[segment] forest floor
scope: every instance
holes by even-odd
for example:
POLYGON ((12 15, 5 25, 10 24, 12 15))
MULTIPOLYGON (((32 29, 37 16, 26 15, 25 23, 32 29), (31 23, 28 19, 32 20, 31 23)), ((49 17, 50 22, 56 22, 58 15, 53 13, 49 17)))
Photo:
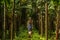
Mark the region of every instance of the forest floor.
MULTIPOLYGON (((27 28, 21 27, 20 28, 19 35, 15 37, 15 39, 13 40, 45 40, 45 37, 41 37, 41 35, 39 35, 38 30, 37 31, 34 27, 33 31, 32 38, 29 38, 28 36, 28 32, 27 28)), ((49 40, 54 40, 54 37, 50 38, 47 39, 49 40)))
POLYGON ((32 38, 29 38, 28 36, 28 32, 27 27, 25 30, 22 26, 20 29, 20 33, 18 37, 15 38, 15 40, 30 40, 28 39, 35 40, 40 40, 40 35, 39 35, 37 30, 35 29, 33 29, 33 31, 32 38))

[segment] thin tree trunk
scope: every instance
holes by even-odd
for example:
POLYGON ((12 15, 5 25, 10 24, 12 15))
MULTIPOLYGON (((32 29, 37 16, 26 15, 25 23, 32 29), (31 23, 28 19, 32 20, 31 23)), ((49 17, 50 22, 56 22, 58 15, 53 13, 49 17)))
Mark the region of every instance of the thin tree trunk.
POLYGON ((6 14, 5 9, 6 11, 5 5, 5 1, 4 4, 4 28, 3 26, 4 30, 3 35, 4 33, 3 37, 4 35, 4 40, 6 40, 5 37, 5 12, 6 14))
POLYGON ((38 17, 39 23, 39 35, 41 32, 41 22, 40 17, 41 19, 41 14, 39 14, 39 19, 38 17))
POLYGON ((15 11, 15 0, 13 2, 13 38, 15 38, 16 34, 16 29, 15 22, 16 24, 15 19, 15 13, 14 15, 15 11))
MULTIPOLYGON (((11 20, 10 31, 10 40, 13 40, 13 36, 11 35, 13 35, 12 31, 13 33, 13 20, 12 22, 13 18, 14 17, 11 17, 10 22, 11 20)), ((12 10, 12 15, 11 16, 13 15, 13 11, 12 10)))
POLYGON ((58 23, 59 17, 58 16, 58 12, 57 7, 59 6, 55 6, 55 11, 57 16, 56 19, 57 20, 56 23, 57 21, 56 28, 56 40, 58 40, 58 23))
POLYGON ((45 32, 46 40, 48 40, 48 3, 46 1, 45 6, 45 32))
POLYGON ((9 40, 13 40, 13 36, 12 38, 13 32, 12 34, 13 30, 13 26, 12 19, 11 20, 11 26, 10 24, 11 28, 11 34, 10 38, 12 39, 9 40))
MULTIPOLYGON (((19 25, 20 27, 21 23, 21 7, 20 9, 20 14, 19 19, 20 17, 19 25)), ((20 0, 19 6, 21 6, 21 2, 20 0)))
POLYGON ((14 24, 14 12, 15 8, 14 10, 15 6, 15 0, 13 2, 12 14, 13 15, 11 21, 11 38, 10 36, 11 40, 13 40, 13 39, 15 36, 15 31, 14 27, 15 29, 14 24))
POLYGON ((42 16, 42 12, 41 14, 41 36, 43 36, 43 23, 42 16))

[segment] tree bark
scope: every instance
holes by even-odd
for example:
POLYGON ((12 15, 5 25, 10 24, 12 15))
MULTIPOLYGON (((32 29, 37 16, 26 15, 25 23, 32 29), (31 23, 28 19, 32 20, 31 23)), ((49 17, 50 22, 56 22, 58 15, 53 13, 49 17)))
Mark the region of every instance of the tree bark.
POLYGON ((43 24, 42 13, 41 14, 41 36, 43 36, 43 24))
POLYGON ((48 3, 46 1, 45 6, 45 32, 46 40, 48 40, 48 3))
POLYGON ((6 40, 5 37, 5 16, 6 12, 6 8, 5 4, 6 6, 5 2, 4 0, 4 28, 3 26, 4 30, 3 35, 4 33, 3 37, 4 35, 4 40, 6 40))
POLYGON ((55 12, 57 16, 56 17, 56 24, 57 22, 56 27, 56 40, 58 40, 58 28, 59 18, 58 14, 59 16, 58 12, 57 8, 58 10, 58 6, 55 6, 55 12))
POLYGON ((11 34, 10 38, 12 39, 9 40, 13 40, 14 37, 15 39, 15 32, 14 21, 14 16, 15 4, 15 0, 13 2, 12 13, 11 17, 12 15, 11 22, 11 34))

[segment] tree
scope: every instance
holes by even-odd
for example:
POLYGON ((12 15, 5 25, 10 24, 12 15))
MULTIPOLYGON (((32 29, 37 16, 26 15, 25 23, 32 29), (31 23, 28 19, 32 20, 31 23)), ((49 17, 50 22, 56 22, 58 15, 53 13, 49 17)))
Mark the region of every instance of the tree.
POLYGON ((57 16, 56 17, 56 40, 58 40, 58 32, 59 20, 59 16, 58 9, 59 5, 58 7, 59 3, 59 0, 53 0, 53 1, 55 5, 54 8, 55 6, 55 12, 57 16))
POLYGON ((4 4, 4 40, 5 38, 5 9, 6 11, 5 6, 5 1, 4 4))
POLYGON ((12 15, 11 20, 11 34, 10 38, 12 39, 9 40, 13 40, 14 37, 15 39, 15 28, 14 23, 14 19, 15 7, 15 0, 13 0, 12 12, 12 13, 11 17, 12 15))
POLYGON ((45 2, 45 32, 46 40, 48 40, 48 4, 46 0, 45 2))

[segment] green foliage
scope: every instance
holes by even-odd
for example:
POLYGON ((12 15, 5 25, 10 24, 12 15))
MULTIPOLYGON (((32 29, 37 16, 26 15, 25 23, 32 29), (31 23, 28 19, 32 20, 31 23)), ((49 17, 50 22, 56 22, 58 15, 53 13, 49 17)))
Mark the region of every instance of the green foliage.
MULTIPOLYGON (((22 14, 21 10, 24 10, 24 11, 29 11, 26 13, 31 16, 31 17, 36 18, 36 16, 37 14, 33 14, 36 13, 36 8, 38 8, 39 7, 39 13, 40 11, 44 11, 45 12, 45 2, 48 2, 48 13, 49 13, 50 22, 52 20, 52 21, 55 21, 55 18, 56 18, 55 9, 54 9, 54 6, 57 6, 57 5, 60 6, 60 0, 29 0, 30 2, 28 2, 28 0, 21 0, 21 1, 20 0, 0 0, 0 3, 2 3, 0 4, 1 5, 1 4, 4 4, 4 1, 6 3, 8 11, 11 12, 12 11, 12 8, 13 6, 12 5, 13 5, 13 2, 15 1, 15 10, 17 10, 17 13, 22 14), (28 9, 28 10, 24 10, 24 8, 28 9)), ((25 28, 23 28, 23 26, 22 27, 20 27, 20 30, 18 36, 16 36, 15 40, 25 40, 30 38, 28 38, 28 35, 27 34, 28 34, 27 28, 26 29, 25 28)), ((45 37, 42 37, 38 34, 38 31, 36 29, 33 29, 33 34, 32 34, 32 38, 31 38, 32 40, 40 40, 41 39, 41 40, 44 40, 45 39, 45 37)), ((21 16, 21 18, 24 18, 26 16, 24 15, 25 12, 23 12, 23 14, 24 16, 21 16)), ((9 13, 7 14, 8 15, 8 17, 11 17, 11 15, 12 13, 9 13)), ((52 40, 54 37, 51 38, 51 40, 52 40)), ((52 32, 50 30, 48 32, 52 32)), ((34 19, 35 20, 35 19, 34 19)), ((55 24, 54 24, 55 25, 55 24)), ((55 27, 55 26, 54 26, 55 27)), ((50 35, 50 34, 49 35, 50 35)), ((50 39, 50 38, 49 38, 50 39)))
MULTIPOLYGON (((20 35, 16 36, 15 40, 29 40, 27 39, 36 40, 45 40, 45 36, 41 37, 42 36, 38 34, 38 30, 35 28, 33 28, 33 31, 32 38, 29 38, 28 36, 28 32, 26 27, 25 29, 22 25, 20 28, 19 34, 20 35)), ((53 40, 55 36, 53 34, 53 36, 48 38, 48 40, 52 40, 53 37, 53 40)), ((49 30, 49 32, 50 32, 50 31, 49 30)), ((49 34, 49 36, 50 36, 50 35, 49 34)))
POLYGON ((58 0, 53 0, 53 1, 55 5, 59 5, 60 3, 60 1, 58 0))
POLYGON ((5 0, 6 4, 10 4, 10 0, 5 0))

